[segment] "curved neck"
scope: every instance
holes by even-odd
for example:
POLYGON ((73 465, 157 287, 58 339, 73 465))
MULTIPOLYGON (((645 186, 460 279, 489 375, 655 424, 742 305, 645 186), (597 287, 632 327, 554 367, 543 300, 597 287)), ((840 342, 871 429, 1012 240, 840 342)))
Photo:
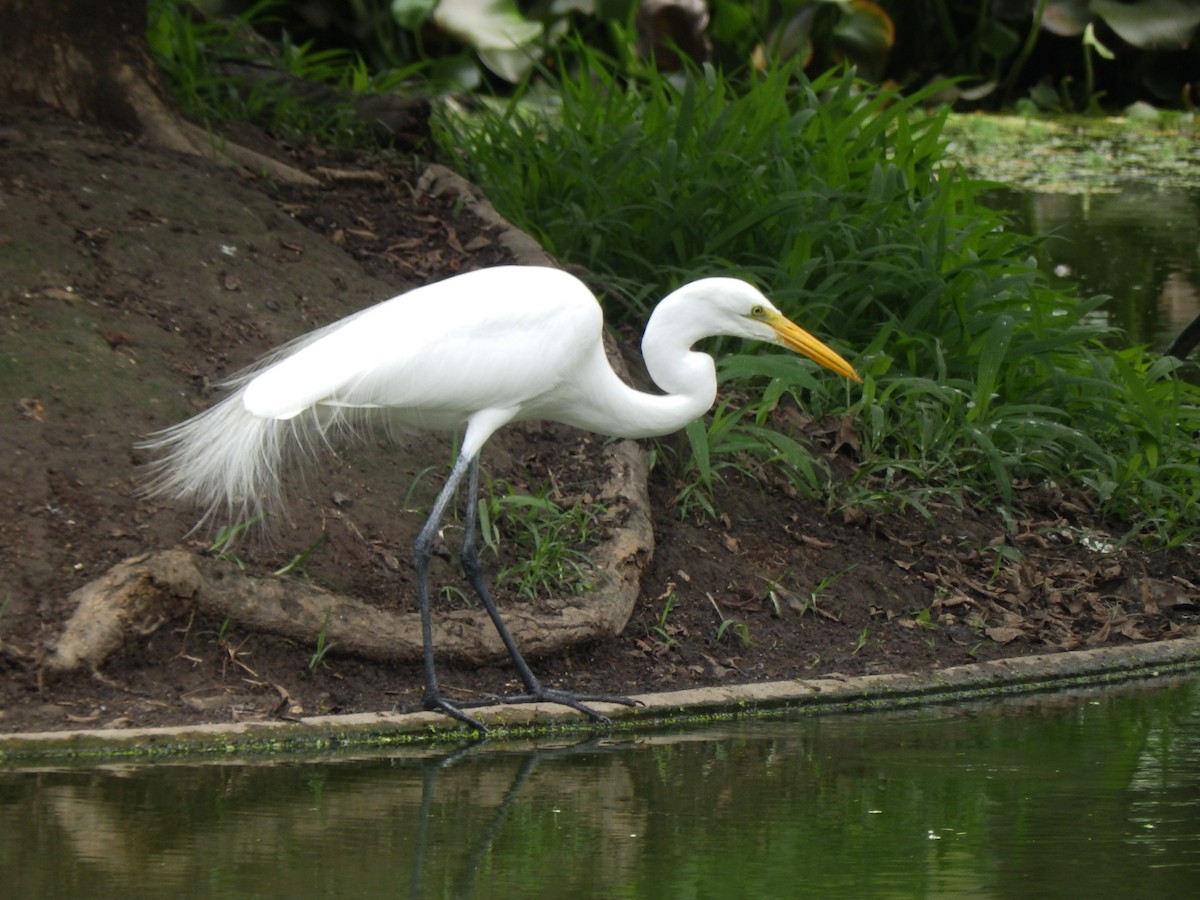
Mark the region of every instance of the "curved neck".
POLYGON ((689 398, 695 404, 703 403, 691 418, 697 417, 710 408, 715 398, 717 384, 715 362, 709 354, 691 349, 695 343, 711 335, 711 331, 688 312, 688 298, 693 285, 687 285, 664 298, 653 311, 645 330, 641 346, 646 367, 653 381, 669 395, 689 398))
POLYGON ((612 370, 602 348, 576 371, 575 385, 588 385, 586 394, 560 398, 553 411, 553 418, 596 432, 622 438, 640 438, 664 435, 680 429, 705 413, 714 404, 717 388, 715 361, 707 354, 690 349, 695 342, 709 335, 686 315, 683 291, 677 291, 662 301, 655 309, 647 325, 642 342, 643 357, 649 374, 663 394, 643 392, 629 386, 612 370))

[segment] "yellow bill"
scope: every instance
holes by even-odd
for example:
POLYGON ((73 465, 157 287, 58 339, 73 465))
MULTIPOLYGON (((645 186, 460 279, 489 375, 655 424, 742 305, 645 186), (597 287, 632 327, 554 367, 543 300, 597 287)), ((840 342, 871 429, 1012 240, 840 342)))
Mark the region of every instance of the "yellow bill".
POLYGON ((863 381, 855 369, 840 354, 781 314, 776 313, 767 317, 766 322, 776 333, 780 343, 792 350, 798 352, 825 367, 856 382, 863 381))

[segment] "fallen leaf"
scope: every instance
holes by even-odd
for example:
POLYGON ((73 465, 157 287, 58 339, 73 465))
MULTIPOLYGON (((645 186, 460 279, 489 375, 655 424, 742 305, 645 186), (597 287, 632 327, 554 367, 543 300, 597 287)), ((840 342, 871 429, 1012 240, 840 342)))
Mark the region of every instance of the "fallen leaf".
POLYGON ((110 348, 115 349, 124 346, 129 346, 133 344, 133 339, 128 333, 117 330, 107 330, 102 333, 103 339, 109 344, 110 348))
POLYGON ((1125 622, 1117 629, 1120 634, 1134 641, 1146 641, 1152 639, 1141 630, 1132 618, 1125 622))
POLYGON ((40 400, 33 398, 19 398, 14 405, 15 409, 22 418, 29 419, 39 422, 45 422, 45 410, 40 400))
POLYGON ((991 639, 997 643, 1004 644, 1008 643, 1023 636, 1024 632, 1020 629, 1007 626, 996 626, 985 629, 985 634, 991 639))
POLYGON ((860 447, 860 442, 854 425, 855 417, 852 412, 841 418, 838 424, 835 442, 831 452, 838 453, 844 446, 857 453, 860 447))
POLYGON ((806 545, 819 549, 832 549, 835 545, 834 543, 822 540, 802 533, 799 537, 800 542, 806 545))

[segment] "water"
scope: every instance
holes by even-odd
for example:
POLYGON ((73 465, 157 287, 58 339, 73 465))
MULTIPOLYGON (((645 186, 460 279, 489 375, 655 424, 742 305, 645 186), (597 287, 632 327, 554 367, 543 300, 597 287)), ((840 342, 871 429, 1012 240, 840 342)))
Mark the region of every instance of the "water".
POLYGON ((1109 896, 1118 884, 1122 898, 1191 896, 1200 872, 1200 679, 1164 688, 1133 688, 905 712, 735 723, 693 732, 610 738, 582 744, 480 747, 436 754, 429 748, 356 759, 293 760, 271 764, 126 765, 0 773, 0 882, 11 897, 347 896, 620 898, 1109 896))
POLYGON ((1038 264, 1063 289, 1085 297, 1106 293, 1112 298, 1105 306, 1109 321, 1126 332, 1130 344, 1143 344, 1160 353, 1200 311, 1200 190, 1134 182, 1112 191, 1074 194, 998 190, 991 201, 1009 213, 1020 231, 1045 236, 1037 255, 1038 264))

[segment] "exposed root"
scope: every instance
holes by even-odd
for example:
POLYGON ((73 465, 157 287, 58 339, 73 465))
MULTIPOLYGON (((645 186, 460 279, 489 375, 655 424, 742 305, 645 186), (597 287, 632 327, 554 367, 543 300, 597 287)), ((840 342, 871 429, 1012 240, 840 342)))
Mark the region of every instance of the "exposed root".
MULTIPOLYGON (((97 669, 122 644, 150 633, 188 608, 311 644, 324 629, 329 651, 388 662, 417 662, 422 656, 421 632, 418 613, 396 613, 313 585, 281 578, 248 576, 233 563, 208 559, 184 550, 173 549, 127 559, 72 595, 76 609, 46 662, 47 670, 97 669)), ((601 575, 601 586, 591 594, 505 610, 507 625, 524 652, 531 656, 551 655, 574 645, 620 634, 628 622, 639 593, 642 573, 654 550, 647 488, 648 466, 646 453, 634 442, 620 442, 606 449, 612 476, 597 495, 624 512, 622 525, 590 555, 601 575)), ((436 617, 433 636, 439 657, 476 665, 507 657, 506 652, 484 610, 455 610, 436 617)))

